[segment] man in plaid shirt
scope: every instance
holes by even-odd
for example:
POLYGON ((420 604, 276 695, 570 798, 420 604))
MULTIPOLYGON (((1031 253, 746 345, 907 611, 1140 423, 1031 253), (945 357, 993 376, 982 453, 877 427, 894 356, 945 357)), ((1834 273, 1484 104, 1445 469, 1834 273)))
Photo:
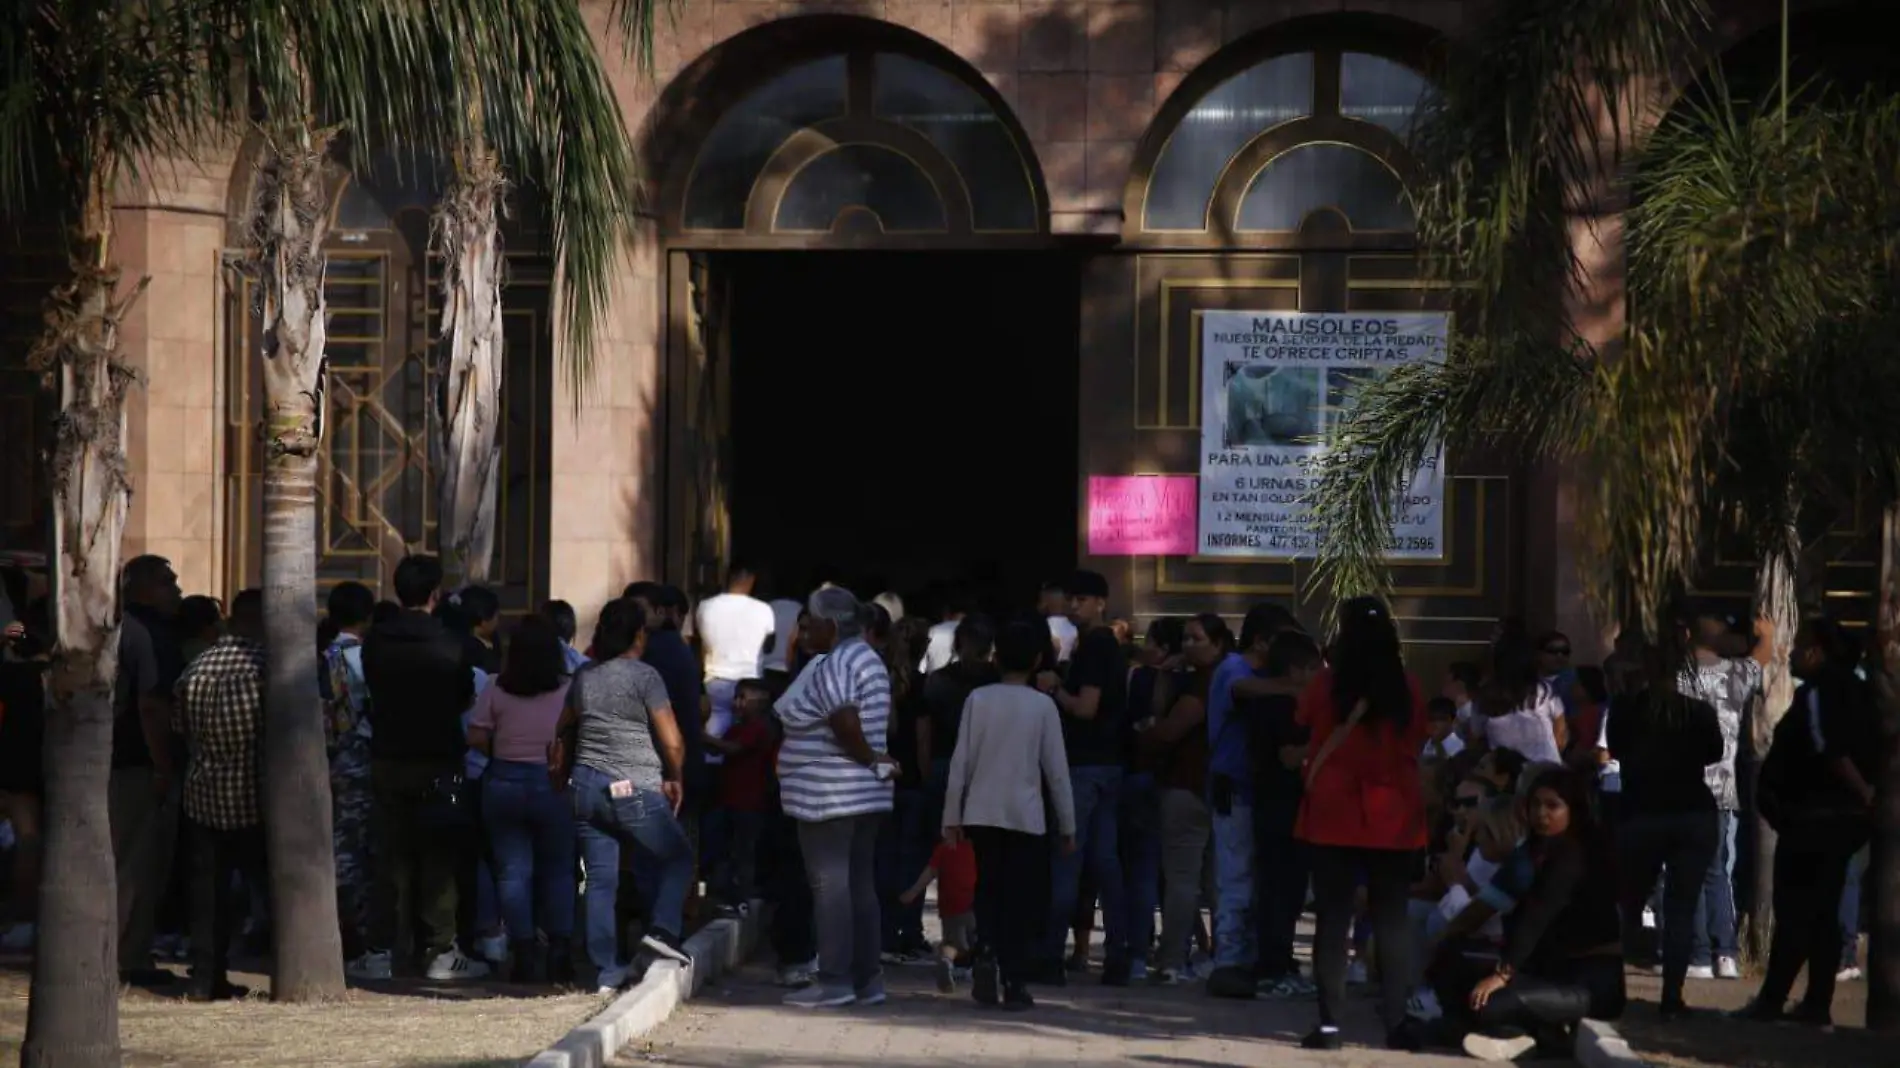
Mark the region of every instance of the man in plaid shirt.
POLYGON ((189 753, 183 791, 183 810, 187 822, 192 860, 191 982, 187 997, 203 1001, 241 998, 249 991, 227 981, 226 964, 233 926, 232 872, 241 872, 249 883, 263 877, 264 849, 258 789, 258 743, 262 721, 265 662, 261 590, 247 588, 232 601, 229 632, 191 663, 176 686, 174 726, 185 735, 189 753))

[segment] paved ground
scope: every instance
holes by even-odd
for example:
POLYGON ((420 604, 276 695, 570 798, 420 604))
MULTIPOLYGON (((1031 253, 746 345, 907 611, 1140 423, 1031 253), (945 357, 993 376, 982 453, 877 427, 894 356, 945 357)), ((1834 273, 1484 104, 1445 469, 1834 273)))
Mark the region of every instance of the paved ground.
MULTIPOLYGON (((1900 1042, 1868 1033, 1860 1027, 1865 1017, 1866 983, 1857 981, 1838 984, 1832 1013, 1841 1026, 1829 1034, 1790 1025, 1761 1025, 1727 1020, 1721 1013, 1741 1007, 1754 994, 1760 978, 1753 976, 1741 981, 1689 981, 1685 999, 1699 1011, 1688 1020, 1664 1025, 1654 1009, 1661 981, 1652 975, 1632 971, 1628 979, 1633 1005, 1617 1026, 1635 1050, 1654 1064, 1668 1068, 1807 1068, 1822 1064, 1856 1068, 1900 1068, 1900 1042)), ((1797 983, 1796 996, 1803 990, 1797 983)))
MULTIPOLYGON (((937 994, 927 969, 888 969, 891 1002, 878 1008, 823 1012, 785 1008, 766 968, 755 964, 724 980, 681 1009, 655 1033, 629 1046, 614 1064, 627 1068, 660 1064, 705 1068, 946 1068, 1144 1065, 1166 1068, 1378 1068, 1398 1065, 1439 1068, 1473 1063, 1450 1055, 1409 1057, 1363 1046, 1328 1054, 1302 1052, 1295 1043, 1314 1023, 1313 1003, 1215 1001, 1191 987, 1107 989, 1091 982, 1037 992, 1037 1009, 1021 1016, 979 1009, 966 995, 937 994)), ((1381 1036, 1369 1002, 1359 1002, 1347 1027, 1348 1040, 1375 1041, 1381 1036)))

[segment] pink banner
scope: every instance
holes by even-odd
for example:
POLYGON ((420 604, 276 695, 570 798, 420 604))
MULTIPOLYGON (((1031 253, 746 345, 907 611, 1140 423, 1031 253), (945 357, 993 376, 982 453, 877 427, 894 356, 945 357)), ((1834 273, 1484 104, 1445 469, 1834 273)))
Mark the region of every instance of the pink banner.
POLYGON ((1158 476, 1090 476, 1088 491, 1088 552, 1093 556, 1192 555, 1197 548, 1198 478, 1189 474, 1158 476))

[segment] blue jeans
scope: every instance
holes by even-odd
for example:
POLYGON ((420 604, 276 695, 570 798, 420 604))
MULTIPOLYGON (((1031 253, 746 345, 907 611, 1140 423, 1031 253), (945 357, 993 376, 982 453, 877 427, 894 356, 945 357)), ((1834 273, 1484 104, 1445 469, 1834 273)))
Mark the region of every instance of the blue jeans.
POLYGON ((1870 846, 1857 852, 1850 863, 1839 912, 1839 920, 1843 935, 1841 968, 1858 965, 1858 938, 1861 927, 1861 907, 1863 886, 1867 869, 1870 862, 1870 846))
POLYGON ((1159 793, 1151 773, 1129 774, 1124 780, 1120 801, 1119 832, 1127 912, 1127 933, 1129 950, 1135 960, 1144 962, 1153 945, 1159 896, 1162 840, 1159 793))
POLYGON ((550 781, 545 764, 493 761, 483 779, 483 820, 493 866, 499 912, 512 940, 532 939, 537 926, 558 946, 573 936, 576 841, 574 809, 566 791, 557 791, 550 781))
POLYGON ((1071 782, 1077 831, 1075 852, 1066 855, 1057 850, 1052 865, 1051 907, 1042 950, 1044 962, 1060 962, 1077 903, 1084 863, 1094 875, 1104 916, 1104 954, 1109 960, 1127 960, 1129 953, 1125 922, 1124 885, 1118 849, 1118 804, 1124 771, 1118 766, 1089 766, 1071 768, 1071 782))
POLYGON ((875 864, 882 919, 881 942, 883 950, 893 952, 922 945, 924 941, 922 924, 924 899, 922 894, 909 906, 898 900, 921 874, 929 859, 922 825, 925 803, 921 790, 899 788, 894 792, 892 817, 881 825, 877 839, 875 864))
POLYGON ((1736 846, 1739 821, 1735 811, 1723 810, 1720 814, 1717 858, 1709 867, 1703 883, 1702 894, 1695 913, 1691 957, 1691 966, 1710 966, 1715 957, 1738 957, 1738 933, 1733 891, 1733 872, 1736 859, 1736 846))
POLYGON ((622 848, 640 847, 655 862, 654 892, 647 902, 650 909, 649 931, 676 938, 683 934, 682 909, 693 879, 694 862, 690 842, 663 795, 654 790, 636 789, 630 798, 612 798, 608 791, 616 777, 582 764, 574 769, 570 790, 582 859, 586 870, 586 889, 583 903, 586 947, 589 959, 601 973, 601 985, 617 985, 626 973, 618 958, 618 933, 615 916, 622 848))
POLYGON ((1254 925, 1254 823, 1250 806, 1235 800, 1227 814, 1211 811, 1215 864, 1214 966, 1218 968, 1234 967, 1251 970, 1255 966, 1258 943, 1254 925))

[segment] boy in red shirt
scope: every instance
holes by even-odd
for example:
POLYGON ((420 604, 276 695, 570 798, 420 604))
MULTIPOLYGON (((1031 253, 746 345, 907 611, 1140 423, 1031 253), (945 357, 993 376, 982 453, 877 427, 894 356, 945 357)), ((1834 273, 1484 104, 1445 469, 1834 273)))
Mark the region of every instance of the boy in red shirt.
POLYGON ((734 720, 722 737, 705 736, 705 744, 726 757, 718 768, 717 807, 715 814, 728 830, 723 856, 716 857, 712 891, 731 911, 743 912, 756 892, 756 866, 759 838, 771 800, 775 740, 767 717, 771 702, 770 688, 762 679, 749 679, 737 682, 733 700, 734 720))
POLYGON ((935 879, 938 883, 938 909, 942 930, 939 944, 938 987, 944 993, 955 993, 957 973, 968 968, 958 964, 974 951, 976 930, 974 908, 977 875, 975 850, 967 838, 960 836, 955 843, 938 842, 928 865, 915 884, 901 895, 900 900, 907 905, 915 901, 935 879))

